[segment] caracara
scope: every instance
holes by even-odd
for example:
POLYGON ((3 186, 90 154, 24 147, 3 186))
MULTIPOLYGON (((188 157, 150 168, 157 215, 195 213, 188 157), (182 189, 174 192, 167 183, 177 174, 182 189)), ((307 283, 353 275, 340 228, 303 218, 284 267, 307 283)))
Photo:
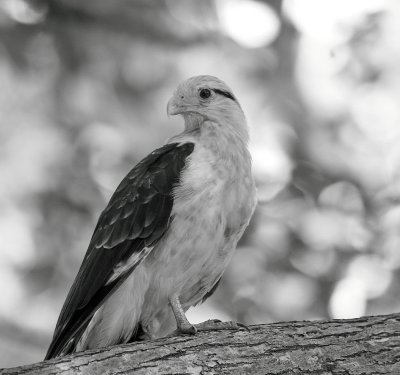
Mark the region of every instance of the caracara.
POLYGON ((239 241, 252 216, 256 204, 254 180, 251 171, 251 160, 248 148, 248 129, 243 111, 232 91, 220 79, 210 76, 195 76, 178 85, 168 104, 168 115, 183 115, 185 126, 183 132, 173 137, 163 146, 152 152, 133 168, 119 185, 99 219, 82 264, 63 306, 46 359, 79 351, 145 339, 162 337, 175 332, 194 334, 199 329, 238 327, 234 322, 209 321, 192 326, 184 314, 190 307, 202 302, 212 294, 229 262, 239 241))

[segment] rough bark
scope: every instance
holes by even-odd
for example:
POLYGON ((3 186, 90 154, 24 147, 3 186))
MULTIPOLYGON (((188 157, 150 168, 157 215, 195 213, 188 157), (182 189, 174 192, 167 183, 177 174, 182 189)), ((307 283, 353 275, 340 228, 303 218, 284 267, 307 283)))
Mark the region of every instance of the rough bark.
POLYGON ((288 322, 251 326, 249 331, 213 331, 199 333, 195 336, 183 336, 117 346, 106 349, 89 351, 49 361, 26 366, 0 370, 0 375, 23 374, 39 374, 43 375, 58 374, 68 375, 73 374, 206 374, 311 374, 316 375, 341 374, 345 375, 390 374, 400 374, 400 313, 385 316, 367 317, 358 319, 305 322, 288 322))

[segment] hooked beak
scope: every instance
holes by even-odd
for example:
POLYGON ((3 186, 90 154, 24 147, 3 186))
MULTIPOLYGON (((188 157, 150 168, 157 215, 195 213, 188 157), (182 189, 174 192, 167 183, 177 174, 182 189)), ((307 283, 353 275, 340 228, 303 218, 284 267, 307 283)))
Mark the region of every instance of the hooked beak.
POLYGON ((169 116, 172 115, 176 115, 180 113, 179 110, 179 108, 174 97, 170 99, 167 105, 167 113, 169 116))
POLYGON ((188 111, 188 105, 184 103, 184 98, 182 97, 176 96, 174 95, 169 101, 167 107, 167 114, 170 115, 174 115, 183 114, 183 113, 188 111))

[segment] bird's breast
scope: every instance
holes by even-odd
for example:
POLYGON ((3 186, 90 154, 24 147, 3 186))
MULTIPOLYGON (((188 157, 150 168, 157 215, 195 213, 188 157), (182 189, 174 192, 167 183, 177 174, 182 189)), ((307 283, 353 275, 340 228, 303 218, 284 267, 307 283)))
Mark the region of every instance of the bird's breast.
POLYGON ((206 209, 206 217, 214 216, 214 220, 221 219, 225 227, 225 233, 234 233, 241 230, 243 226, 247 226, 249 220, 254 210, 255 204, 255 185, 251 170, 251 162, 250 155, 243 144, 226 144, 221 148, 212 143, 196 144, 194 151, 188 161, 187 165, 182 174, 180 183, 174 191, 175 198, 174 208, 177 212, 191 205, 193 210, 206 209))
POLYGON ((195 147, 181 176, 180 182, 174 191, 174 205, 172 213, 173 219, 165 240, 164 253, 164 261, 180 271, 175 272, 171 269, 170 275, 180 275, 181 281, 177 284, 185 290, 187 295, 194 294, 196 288, 205 289, 200 294, 209 290, 225 269, 245 228, 248 224, 254 208, 254 185, 250 168, 250 161, 245 153, 239 153, 236 157, 223 155, 212 148, 200 144, 195 147))
POLYGON ((251 217, 255 202, 255 190, 250 168, 250 160, 245 151, 234 157, 223 155, 206 145, 196 144, 195 149, 188 159, 179 181, 174 190, 174 201, 170 226, 162 239, 146 259, 143 266, 150 277, 150 283, 145 298, 144 308, 142 315, 149 321, 154 319, 164 326, 163 318, 157 318, 160 311, 165 311, 168 299, 173 293, 178 293, 184 309, 200 302, 220 278, 231 258, 238 242, 251 217))

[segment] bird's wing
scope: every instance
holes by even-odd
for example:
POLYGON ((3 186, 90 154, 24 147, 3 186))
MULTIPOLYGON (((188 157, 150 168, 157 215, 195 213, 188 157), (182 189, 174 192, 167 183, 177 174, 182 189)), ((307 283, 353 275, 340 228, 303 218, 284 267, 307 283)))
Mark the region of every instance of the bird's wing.
POLYGON ((173 187, 178 183, 187 158, 192 152, 194 148, 194 143, 172 143, 164 146, 154 151, 133 168, 120 184, 99 219, 83 262, 71 288, 61 311, 52 340, 45 359, 53 358, 61 353, 65 354, 72 351, 93 315, 100 306, 118 287, 129 275, 164 234, 169 225, 173 203, 173 187))

